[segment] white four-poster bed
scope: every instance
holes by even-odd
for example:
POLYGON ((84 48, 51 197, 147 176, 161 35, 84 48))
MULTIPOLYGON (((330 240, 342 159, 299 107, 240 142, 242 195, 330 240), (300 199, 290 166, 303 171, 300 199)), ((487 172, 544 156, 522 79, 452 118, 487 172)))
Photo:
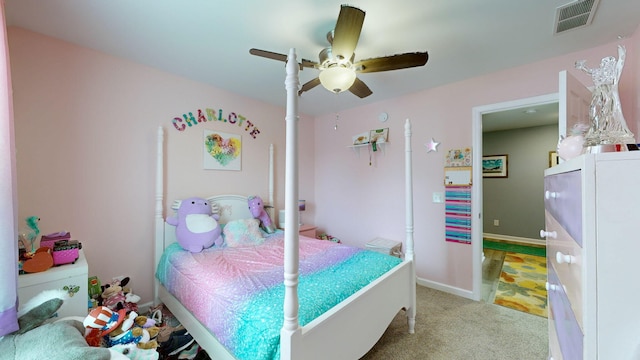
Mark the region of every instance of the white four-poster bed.
MULTIPOLYGON (((368 352, 379 339, 398 312, 404 309, 408 323, 408 333, 414 333, 416 309, 416 282, 414 260, 412 185, 411 155, 411 129, 408 119, 405 125, 405 173, 406 237, 404 243, 404 260, 302 327, 299 321, 299 300, 298 296, 299 276, 299 252, 298 213, 293 211, 286 211, 285 228, 293 231, 284 231, 284 262, 282 278, 284 282, 283 324, 280 330, 279 349, 281 359, 358 359, 368 352)), ((297 208, 298 190, 298 106, 299 70, 295 49, 291 49, 287 60, 285 85, 287 94, 286 125, 285 208, 290 209, 297 208)), ((212 359, 235 359, 234 355, 217 339, 207 327, 156 279, 155 284, 155 302, 164 304, 212 359)), ((165 223, 164 212, 164 137, 162 127, 158 132, 157 186, 155 219, 156 227, 155 263, 156 268, 165 249, 175 241, 175 228, 165 223)), ((247 208, 247 195, 221 195, 208 198, 222 209, 220 222, 225 223, 235 219, 252 218, 247 208)), ((269 171, 269 205, 273 204, 273 152, 271 147, 269 171)))

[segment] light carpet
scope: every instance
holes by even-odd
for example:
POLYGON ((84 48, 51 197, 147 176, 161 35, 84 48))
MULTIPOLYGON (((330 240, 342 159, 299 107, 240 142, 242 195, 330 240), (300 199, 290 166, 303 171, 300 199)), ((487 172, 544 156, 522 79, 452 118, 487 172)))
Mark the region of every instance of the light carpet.
POLYGON ((475 301, 422 286, 417 286, 417 312, 415 334, 408 334, 406 317, 404 311, 400 311, 387 330, 372 350, 361 359, 369 360, 506 360, 546 360, 548 355, 548 330, 547 319, 482 301, 475 301))
POLYGON ((507 252, 505 257, 496 292, 494 303, 502 306, 547 318, 547 295, 545 284, 547 279, 546 258, 539 256, 509 252, 507 252))

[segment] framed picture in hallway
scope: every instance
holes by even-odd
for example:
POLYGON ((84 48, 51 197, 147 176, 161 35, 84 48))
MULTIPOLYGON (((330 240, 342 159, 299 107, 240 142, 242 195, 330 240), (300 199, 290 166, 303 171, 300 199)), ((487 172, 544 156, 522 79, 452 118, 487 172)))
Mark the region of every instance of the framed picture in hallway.
POLYGON ((504 155, 499 155, 483 156, 482 163, 482 172, 484 178, 490 177, 495 178, 508 178, 508 155, 504 155))
POLYGON ((559 160, 558 155, 556 151, 549 151, 549 167, 552 167, 559 164, 559 160))

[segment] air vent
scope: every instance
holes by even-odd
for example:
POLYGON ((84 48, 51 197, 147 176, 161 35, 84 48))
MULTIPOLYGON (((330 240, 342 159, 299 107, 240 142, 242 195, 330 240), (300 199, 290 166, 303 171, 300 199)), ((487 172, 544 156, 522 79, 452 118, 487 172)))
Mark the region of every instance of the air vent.
POLYGON ((579 0, 557 8, 554 34, 559 34, 566 31, 586 26, 592 22, 599 0, 579 0))

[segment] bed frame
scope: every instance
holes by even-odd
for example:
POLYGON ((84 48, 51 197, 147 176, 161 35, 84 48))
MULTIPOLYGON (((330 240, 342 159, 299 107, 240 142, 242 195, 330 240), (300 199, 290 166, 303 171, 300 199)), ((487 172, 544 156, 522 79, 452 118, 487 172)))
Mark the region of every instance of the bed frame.
MULTIPOLYGON (((408 333, 414 333, 416 310, 416 280, 414 258, 411 142, 411 127, 408 118, 405 124, 405 180, 406 224, 405 253, 403 262, 302 328, 298 319, 298 212, 286 212, 285 227, 293 231, 285 231, 284 280, 285 289, 284 308, 284 322, 281 331, 280 348, 281 358, 290 360, 337 359, 351 360, 361 358, 375 345, 398 312, 404 309, 408 322, 408 333)), ((291 49, 287 60, 285 85, 287 92, 286 129, 285 208, 297 208, 298 190, 298 142, 297 138, 299 71, 295 49, 291 49)), ((234 359, 233 355, 185 308, 155 279, 155 303, 163 303, 189 332, 200 346, 205 349, 212 359, 234 359)), ((155 229, 156 235, 155 264, 156 268, 164 248, 175 241, 175 228, 164 221, 163 153, 164 133, 162 127, 158 130, 155 229)), ((233 219, 252 217, 247 210, 246 195, 222 195, 210 197, 210 201, 217 203, 221 211, 221 224, 233 219)), ((273 205, 273 157, 271 154, 269 169, 269 202, 273 205)))

